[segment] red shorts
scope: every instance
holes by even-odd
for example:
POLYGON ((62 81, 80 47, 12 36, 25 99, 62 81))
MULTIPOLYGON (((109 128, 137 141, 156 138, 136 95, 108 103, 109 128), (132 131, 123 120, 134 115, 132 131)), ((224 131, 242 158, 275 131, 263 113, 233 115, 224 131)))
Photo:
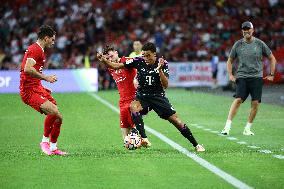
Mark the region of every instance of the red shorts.
POLYGON ((45 88, 41 87, 37 88, 34 88, 26 90, 22 90, 20 93, 21 98, 24 103, 30 106, 36 110, 41 113, 43 113, 40 108, 41 105, 48 100, 54 104, 56 105, 56 101, 55 100, 51 95, 51 91, 45 88))
POLYGON ((135 126, 132 119, 130 109, 130 105, 132 101, 131 99, 131 101, 127 101, 122 103, 119 103, 120 111, 120 128, 133 128, 135 126))

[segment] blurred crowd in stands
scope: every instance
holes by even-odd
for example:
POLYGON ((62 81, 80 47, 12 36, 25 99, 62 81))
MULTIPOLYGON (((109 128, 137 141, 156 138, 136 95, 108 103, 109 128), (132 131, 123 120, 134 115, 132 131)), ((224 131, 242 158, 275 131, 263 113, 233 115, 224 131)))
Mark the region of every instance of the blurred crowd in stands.
POLYGON ((213 55, 218 56, 220 61, 225 61, 234 42, 242 37, 240 26, 243 21, 250 20, 255 26, 255 36, 263 40, 274 51, 283 51, 284 37, 284 0, 256 0, 252 1, 242 0, 89 0, 47 0, 43 1, 31 0, 19 0, 1 1, 0 13, 0 69, 18 69, 20 63, 25 50, 37 37, 36 32, 40 25, 47 24, 53 26, 57 32, 55 48, 46 51, 47 55, 47 68, 67 68, 98 67, 101 73, 105 74, 105 68, 96 62, 95 53, 102 50, 103 46, 110 43, 115 45, 121 55, 129 55, 132 50, 132 41, 139 40, 143 43, 147 41, 155 42, 159 51, 169 62, 186 61, 209 61, 213 55))

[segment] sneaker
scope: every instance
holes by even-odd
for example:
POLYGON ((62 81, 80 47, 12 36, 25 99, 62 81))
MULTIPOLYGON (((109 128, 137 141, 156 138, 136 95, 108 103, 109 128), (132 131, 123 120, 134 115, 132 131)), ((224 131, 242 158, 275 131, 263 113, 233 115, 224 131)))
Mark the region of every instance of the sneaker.
POLYGON ((52 154, 50 150, 49 142, 41 142, 40 145, 42 152, 46 154, 47 155, 51 155, 52 154))
POLYGON ((142 146, 146 148, 147 148, 151 147, 151 143, 149 142, 148 138, 142 138, 141 145, 142 146))
POLYGON ((198 144, 195 148, 196 151, 199 152, 204 152, 205 150, 205 149, 202 145, 198 144))
POLYGON ((68 154, 68 153, 60 150, 58 149, 55 150, 51 152, 53 154, 51 155, 55 155, 64 156, 68 154))
POLYGON ((248 129, 245 128, 243 132, 243 135, 249 136, 254 135, 254 133, 250 131, 252 130, 248 129))
POLYGON ((225 127, 221 132, 221 134, 225 135, 229 135, 229 133, 230 129, 225 127))

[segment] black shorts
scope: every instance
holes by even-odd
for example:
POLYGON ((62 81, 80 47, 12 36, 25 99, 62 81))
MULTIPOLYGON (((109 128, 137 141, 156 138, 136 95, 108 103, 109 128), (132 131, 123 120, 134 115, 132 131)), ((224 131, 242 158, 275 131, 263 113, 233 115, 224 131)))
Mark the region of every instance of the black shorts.
POLYGON ((262 78, 239 78, 237 79, 236 80, 236 94, 233 96, 236 98, 241 98, 243 102, 246 100, 249 94, 251 95, 251 100, 253 101, 257 100, 261 103, 262 91, 263 82, 262 78))
POLYGON ((143 109, 141 112, 148 111, 153 109, 158 115, 159 117, 163 119, 167 119, 171 116, 176 113, 176 112, 173 107, 170 103, 168 99, 166 97, 158 96, 147 96, 137 95, 136 98, 137 101, 139 101, 143 109))

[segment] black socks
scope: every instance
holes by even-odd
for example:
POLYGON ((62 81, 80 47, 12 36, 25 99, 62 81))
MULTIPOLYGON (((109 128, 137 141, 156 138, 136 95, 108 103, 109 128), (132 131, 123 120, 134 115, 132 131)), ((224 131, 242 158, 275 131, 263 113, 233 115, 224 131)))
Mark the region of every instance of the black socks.
POLYGON ((138 112, 134 112, 136 113, 131 113, 132 118, 134 123, 135 124, 138 131, 142 138, 147 138, 146 132, 145 134, 144 124, 141 114, 138 112))
POLYGON ((182 129, 180 129, 181 134, 191 142, 194 147, 196 147, 198 144, 194 137, 193 136, 190 130, 186 125, 186 123, 182 129))

